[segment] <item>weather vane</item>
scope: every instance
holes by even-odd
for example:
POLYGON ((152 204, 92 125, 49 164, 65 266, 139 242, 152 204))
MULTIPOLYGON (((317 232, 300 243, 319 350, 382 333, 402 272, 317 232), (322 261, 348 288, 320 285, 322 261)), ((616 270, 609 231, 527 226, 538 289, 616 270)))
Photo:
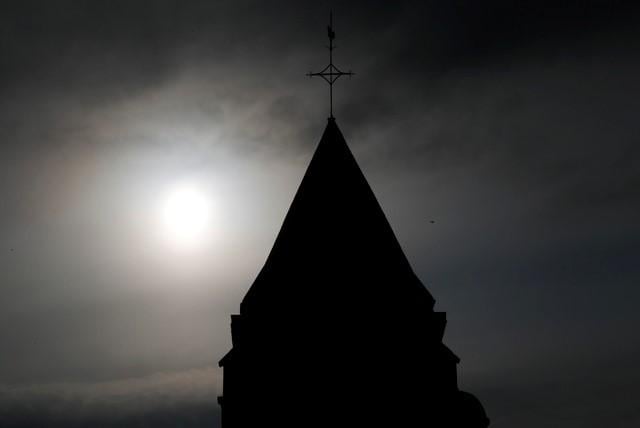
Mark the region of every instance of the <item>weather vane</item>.
POLYGON ((333 113, 333 85, 338 78, 344 75, 351 76, 355 74, 351 71, 347 72, 343 72, 334 65, 332 61, 332 51, 336 48, 333 44, 333 40, 335 39, 335 32, 333 31, 332 20, 332 13, 330 13, 330 17, 328 29, 329 47, 328 45, 329 55, 329 63, 322 71, 313 73, 311 72, 307 73, 307 76, 312 77, 321 77, 329 84, 330 92, 330 118, 334 118, 333 113))

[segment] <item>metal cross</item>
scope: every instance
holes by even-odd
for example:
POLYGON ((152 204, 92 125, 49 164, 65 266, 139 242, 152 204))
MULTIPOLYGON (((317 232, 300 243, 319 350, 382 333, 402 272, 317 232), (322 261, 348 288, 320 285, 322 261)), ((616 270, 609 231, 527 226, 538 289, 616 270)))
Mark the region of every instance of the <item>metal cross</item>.
POLYGON ((329 84, 330 92, 330 118, 334 118, 333 113, 333 90, 332 92, 333 85, 338 78, 344 75, 352 76, 356 73, 350 72, 343 72, 334 65, 332 61, 332 51, 336 48, 333 44, 333 40, 335 39, 335 32, 333 31, 332 20, 332 13, 330 13, 330 20, 328 28, 329 47, 328 45, 329 53, 329 64, 322 71, 313 73, 311 72, 307 73, 307 76, 312 77, 321 77, 329 84))

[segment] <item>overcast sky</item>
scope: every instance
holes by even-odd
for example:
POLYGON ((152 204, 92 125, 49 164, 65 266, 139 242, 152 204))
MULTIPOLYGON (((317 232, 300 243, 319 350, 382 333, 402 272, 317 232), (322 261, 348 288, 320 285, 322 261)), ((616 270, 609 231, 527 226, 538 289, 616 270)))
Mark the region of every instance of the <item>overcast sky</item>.
POLYGON ((229 320, 264 261, 326 123, 328 100, 327 84, 304 76, 327 65, 326 30, 329 8, 333 8, 336 39, 335 64, 357 75, 336 83, 334 114, 415 270, 449 318, 444 342, 460 356, 459 383, 482 401, 494 427, 631 427, 640 425, 639 392, 640 214, 640 57, 639 8, 621 0, 353 2, 141 1, 59 1, 4 2, 0 11, 0 196, 0 425, 4 427, 165 426, 220 426, 216 397, 221 391, 217 361, 230 347, 229 320), (211 205, 211 215, 198 246, 185 248, 168 238, 161 211, 173 188, 183 182, 198 188, 211 205))

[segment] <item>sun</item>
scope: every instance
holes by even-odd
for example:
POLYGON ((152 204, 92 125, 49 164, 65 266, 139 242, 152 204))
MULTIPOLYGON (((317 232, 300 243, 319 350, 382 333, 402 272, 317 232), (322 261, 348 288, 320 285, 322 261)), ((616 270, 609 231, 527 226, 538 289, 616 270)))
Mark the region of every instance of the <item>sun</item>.
POLYGON ((204 244, 209 236, 212 218, 212 203, 211 198, 204 189, 192 183, 181 183, 171 187, 167 192, 164 198, 161 209, 161 226, 166 237, 171 245, 180 248, 192 248, 204 244))

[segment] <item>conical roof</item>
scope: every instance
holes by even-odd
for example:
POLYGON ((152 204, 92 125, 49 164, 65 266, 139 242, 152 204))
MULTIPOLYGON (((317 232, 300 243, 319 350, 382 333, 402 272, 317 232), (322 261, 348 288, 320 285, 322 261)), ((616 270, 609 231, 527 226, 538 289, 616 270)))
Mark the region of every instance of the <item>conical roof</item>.
POLYGON ((375 196, 358 165, 334 119, 330 118, 265 264, 241 304, 241 313, 270 313, 283 310, 289 312, 299 309, 306 311, 338 310, 341 305, 347 308, 357 304, 360 311, 367 305, 373 310, 406 310, 415 305, 430 309, 434 306, 432 297, 413 272, 375 196))

